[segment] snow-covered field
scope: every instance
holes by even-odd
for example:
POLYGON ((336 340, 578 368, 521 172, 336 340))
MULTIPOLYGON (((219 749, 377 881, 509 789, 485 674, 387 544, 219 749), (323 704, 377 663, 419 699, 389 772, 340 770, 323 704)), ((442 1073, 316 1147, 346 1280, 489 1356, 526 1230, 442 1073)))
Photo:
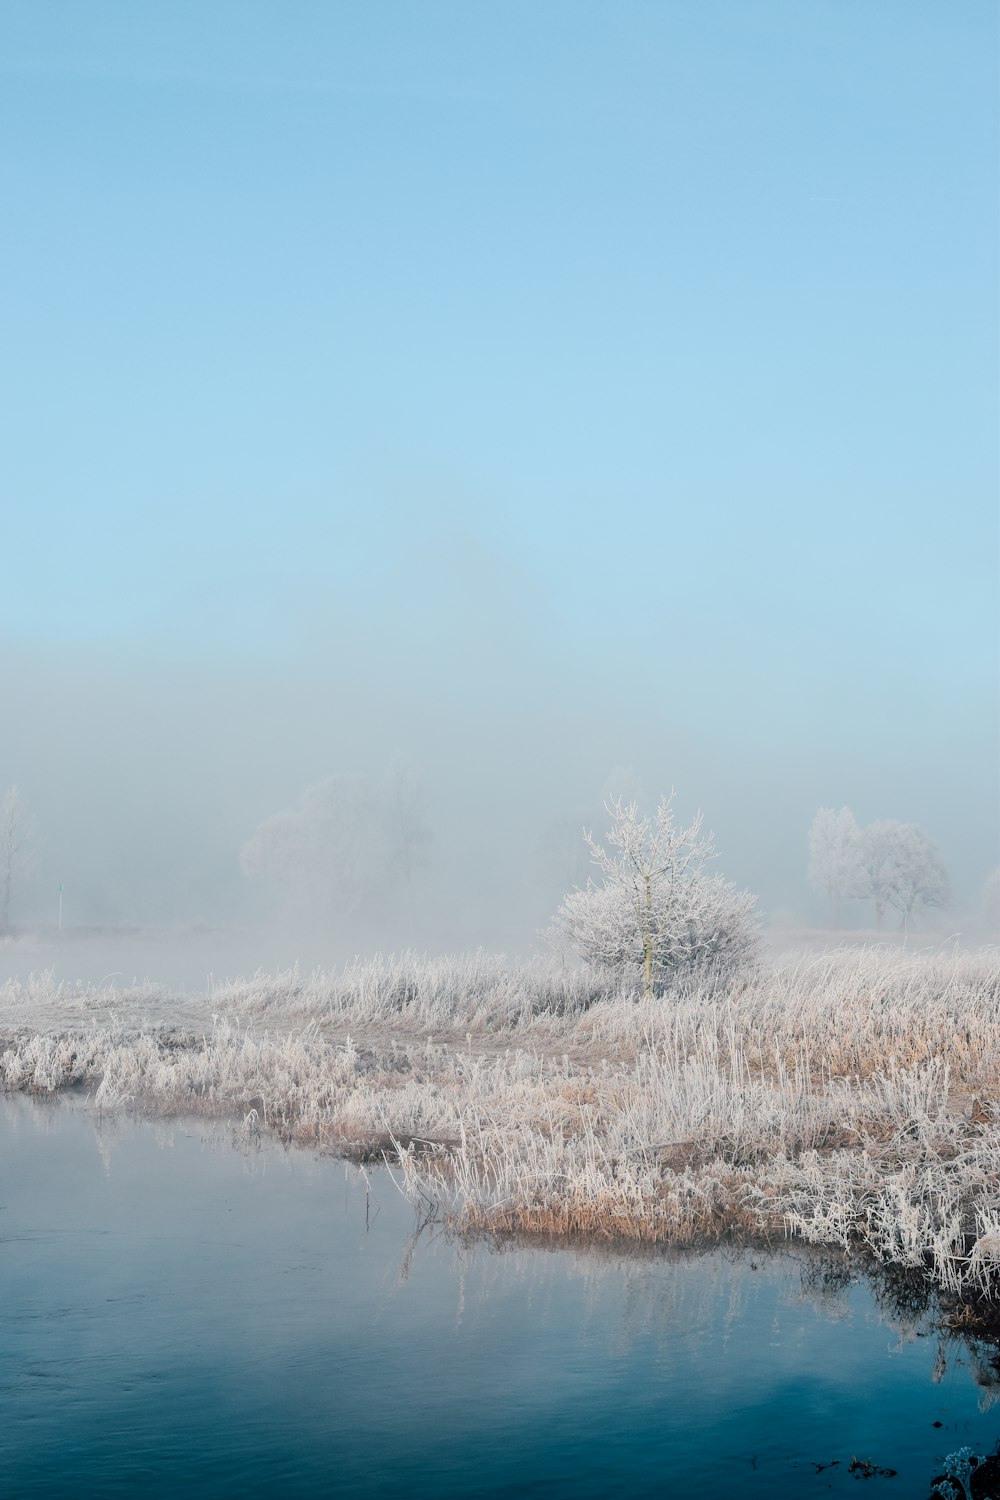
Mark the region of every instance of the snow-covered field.
POLYGON ((692 984, 648 1001, 576 969, 511 962, 486 954, 431 959, 412 954, 357 963, 340 972, 262 973, 182 994, 151 985, 61 984, 47 971, 0 986, 0 1086, 7 1090, 86 1089, 96 1109, 209 1114, 230 1118, 246 1139, 266 1130, 311 1147, 391 1160, 405 1190, 459 1227, 691 1243, 736 1233, 775 1240, 787 1235, 867 1253, 886 1264, 923 1269, 942 1289, 967 1298, 1000 1296, 1000 1001, 1000 950, 924 953, 881 946, 777 958, 743 982, 692 984))

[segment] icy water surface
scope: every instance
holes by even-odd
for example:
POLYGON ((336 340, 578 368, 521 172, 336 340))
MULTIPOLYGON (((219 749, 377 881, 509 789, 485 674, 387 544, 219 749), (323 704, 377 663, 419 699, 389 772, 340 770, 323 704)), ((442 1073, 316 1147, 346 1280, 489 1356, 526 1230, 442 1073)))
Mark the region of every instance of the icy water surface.
POLYGON ((795 1255, 622 1258, 588 1251, 462 1247, 429 1228, 414 1237, 415 1217, 384 1172, 372 1174, 372 1195, 353 1168, 272 1147, 243 1155, 227 1132, 203 1123, 101 1122, 77 1105, 0 1097, 0 1494, 14 1496, 284 1497, 391 1496, 752 1496, 812 1497, 851 1493, 926 1496, 937 1458, 967 1442, 985 1452, 1000 1434, 987 1351, 939 1338, 923 1322, 892 1317, 864 1283, 831 1287, 818 1264, 795 1255), (847 1471, 855 1454, 899 1473, 860 1482, 847 1471))

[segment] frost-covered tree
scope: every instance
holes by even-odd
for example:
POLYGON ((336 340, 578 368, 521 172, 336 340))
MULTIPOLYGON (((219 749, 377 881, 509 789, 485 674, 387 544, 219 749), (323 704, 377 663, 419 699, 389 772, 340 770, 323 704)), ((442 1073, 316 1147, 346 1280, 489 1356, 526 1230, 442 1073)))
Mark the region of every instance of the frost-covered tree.
POLYGON ((644 799, 642 784, 634 768, 630 764, 618 763, 609 769, 598 797, 599 806, 605 808, 619 800, 625 804, 632 802, 641 804, 644 799))
POLYGON ((362 913, 377 915, 394 891, 411 879, 430 834, 425 822, 415 773, 401 761, 394 766, 387 783, 344 773, 333 774, 307 787, 295 805, 265 819, 241 849, 241 866, 248 877, 265 879, 278 889, 291 907, 303 914, 336 920, 362 913))
POLYGON ((837 811, 829 807, 822 807, 817 812, 810 830, 809 841, 809 879, 811 884, 826 897, 829 904, 832 928, 838 929, 841 924, 843 903, 857 883, 857 867, 859 831, 853 814, 846 806, 837 811))
POLYGON ((584 838, 601 878, 571 892, 559 908, 554 922, 555 934, 566 939, 589 965, 641 980, 646 997, 663 990, 676 976, 705 968, 736 971, 752 963, 758 949, 758 935, 753 916, 755 898, 716 875, 706 875, 704 867, 713 854, 712 836, 703 836, 701 813, 686 827, 677 827, 673 817, 672 796, 662 799, 652 819, 640 815, 637 804, 616 799, 607 805, 611 826, 605 848, 586 832, 584 838))
POLYGON ((947 908, 951 901, 950 885, 947 872, 938 849, 924 831, 915 825, 901 824, 896 829, 893 878, 885 899, 899 913, 904 932, 917 911, 929 908, 947 908))
POLYGON ((876 929, 880 931, 884 928, 885 910, 892 879, 894 841, 889 833, 884 832, 893 825, 885 823, 875 823, 862 830, 858 843, 855 876, 852 894, 855 898, 872 900, 874 907, 876 929))
POLYGON ((30 846, 33 833, 33 820, 25 813, 18 787, 13 785, 7 789, 0 805, 0 933, 9 932, 11 908, 19 882, 28 871, 30 863, 30 846))
POLYGON ((883 929, 886 906, 899 912, 904 932, 917 910, 933 907, 942 908, 950 903, 950 891, 947 873, 935 845, 918 826, 884 819, 870 825, 862 831, 858 843, 854 895, 874 901, 877 930, 883 929))

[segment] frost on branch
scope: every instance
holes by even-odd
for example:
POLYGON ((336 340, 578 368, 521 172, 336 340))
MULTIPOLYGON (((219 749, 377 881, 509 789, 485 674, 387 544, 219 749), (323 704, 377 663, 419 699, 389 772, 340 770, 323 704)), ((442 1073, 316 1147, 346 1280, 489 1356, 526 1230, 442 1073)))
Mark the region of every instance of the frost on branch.
POLYGON ((948 876, 938 851, 926 834, 918 826, 887 820, 871 824, 861 832, 858 846, 856 895, 874 901, 877 928, 883 928, 886 905, 892 908, 900 915, 903 931, 907 929, 915 913, 924 908, 945 908, 950 901, 948 876))
POLYGON ((717 875, 704 874, 704 866, 713 855, 711 836, 702 836, 700 813, 686 829, 675 826, 671 797, 662 799, 652 819, 641 816, 636 803, 615 799, 606 806, 612 822, 605 849, 588 832, 584 837, 602 879, 569 893, 557 912, 554 928, 590 966, 619 974, 624 981, 641 981, 645 995, 661 992, 676 978, 710 969, 733 974, 753 964, 759 941, 753 913, 756 898, 717 875))
POLYGON ((845 807, 836 812, 828 806, 818 809, 809 834, 809 882, 828 898, 833 928, 840 928, 844 899, 872 900, 877 930, 883 930, 887 907, 898 912, 903 932, 907 931, 914 917, 926 908, 944 908, 950 904, 949 880, 941 856, 929 837, 918 826, 889 820, 878 821, 860 830, 850 810, 845 807))

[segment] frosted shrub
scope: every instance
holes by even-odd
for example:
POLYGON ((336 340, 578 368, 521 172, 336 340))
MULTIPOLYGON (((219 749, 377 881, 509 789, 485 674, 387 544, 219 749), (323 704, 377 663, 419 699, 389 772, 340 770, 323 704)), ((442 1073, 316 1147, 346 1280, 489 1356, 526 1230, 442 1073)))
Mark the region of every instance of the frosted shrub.
POLYGON ((570 893, 560 907, 554 923, 556 935, 566 939, 584 961, 598 970, 610 971, 626 982, 641 983, 645 996, 661 992, 680 977, 712 971, 725 977, 749 968, 758 954, 758 935, 753 916, 755 898, 717 875, 705 875, 704 866, 713 855, 711 836, 701 836, 701 814, 683 830, 675 826, 670 798, 663 798, 652 820, 640 816, 637 805, 616 800, 607 806, 613 822, 608 838, 611 854, 588 834, 584 836, 603 879, 570 893))

